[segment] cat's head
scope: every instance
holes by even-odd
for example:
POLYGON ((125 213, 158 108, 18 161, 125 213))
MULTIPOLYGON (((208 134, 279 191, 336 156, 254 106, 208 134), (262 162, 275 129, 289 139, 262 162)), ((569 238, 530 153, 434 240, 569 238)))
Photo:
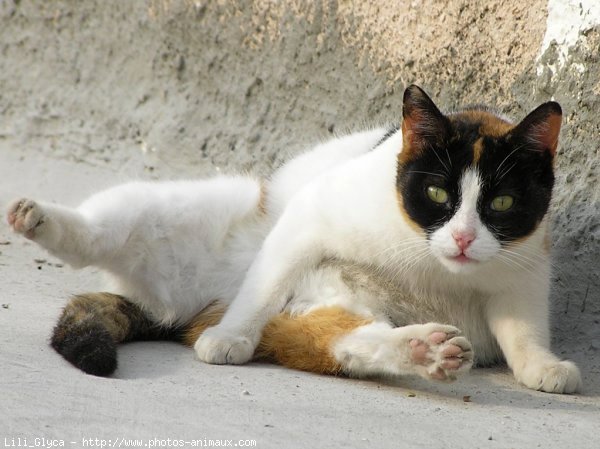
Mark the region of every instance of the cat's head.
POLYGON ((446 115, 442 114, 430 98, 418 87, 413 85, 406 89, 404 96, 402 133, 404 146, 398 157, 397 189, 401 210, 414 227, 425 233, 432 253, 452 272, 470 272, 476 267, 495 259, 506 246, 516 245, 534 233, 547 213, 554 183, 553 162, 557 146, 562 114, 559 104, 555 102, 544 103, 515 125, 482 108, 472 108, 446 115))

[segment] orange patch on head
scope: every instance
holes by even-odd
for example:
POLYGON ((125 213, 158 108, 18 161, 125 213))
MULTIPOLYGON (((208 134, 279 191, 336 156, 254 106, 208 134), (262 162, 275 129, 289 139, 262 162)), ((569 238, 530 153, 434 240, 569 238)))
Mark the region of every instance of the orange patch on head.
POLYGON ((417 145, 415 140, 415 133, 412 129, 414 120, 408 117, 403 119, 402 126, 402 135, 403 143, 402 150, 398 156, 398 160, 401 165, 415 158, 420 154, 420 150, 417 145))
POLYGON ((452 115, 449 119, 456 117, 468 122, 471 122, 479 125, 479 133, 483 136, 496 137, 500 137, 506 134, 514 128, 513 124, 489 112, 481 110, 467 110, 452 115))
POLYGON ((423 229, 410 217, 405 208, 401 192, 398 188, 396 192, 397 196, 398 208, 406 223, 408 223, 411 228, 416 232, 423 235, 423 229))
POLYGON ((549 150, 552 156, 555 156, 558 145, 559 136, 562 119, 562 116, 558 114, 550 114, 546 119, 546 120, 537 125, 532 127, 530 136, 533 140, 549 150))
POLYGON ((475 165, 479 162, 481 155, 483 151, 483 138, 479 137, 481 138, 477 139, 473 146, 473 165, 475 165))

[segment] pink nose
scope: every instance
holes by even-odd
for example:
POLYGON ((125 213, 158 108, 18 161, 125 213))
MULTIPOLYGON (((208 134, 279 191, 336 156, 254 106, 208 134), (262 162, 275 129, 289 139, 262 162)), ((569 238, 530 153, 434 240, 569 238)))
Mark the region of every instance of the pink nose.
POLYGON ((471 231, 454 231, 452 235, 457 245, 461 251, 465 251, 476 238, 475 232, 471 231))

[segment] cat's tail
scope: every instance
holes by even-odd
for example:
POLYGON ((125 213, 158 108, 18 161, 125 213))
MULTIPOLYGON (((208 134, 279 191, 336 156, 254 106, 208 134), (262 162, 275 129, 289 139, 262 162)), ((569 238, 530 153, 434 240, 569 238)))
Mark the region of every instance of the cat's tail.
MULTIPOLYGON (((68 361, 86 373, 99 376, 110 376, 117 368, 117 347, 120 343, 138 340, 167 340, 176 341, 192 347, 204 330, 219 323, 227 308, 220 301, 215 301, 200 312, 188 323, 180 326, 168 327, 158 324, 148 317, 141 308, 121 296, 110 293, 89 293, 74 296, 67 305, 54 329, 51 341, 52 347, 68 361)), ((288 313, 282 313, 271 319, 265 328, 259 345, 254 355, 255 359, 271 361, 295 369, 325 374, 340 374, 343 368, 334 357, 332 347, 334 341, 370 321, 337 307, 325 307, 300 316, 292 316, 288 313)))
POLYGON ((87 293, 73 296, 62 313, 51 337, 51 346, 68 361, 88 374, 103 376, 111 375, 117 369, 117 344, 137 340, 164 340, 183 341, 182 329, 176 326, 170 327, 161 326, 150 319, 141 308, 121 296, 110 293, 87 293))

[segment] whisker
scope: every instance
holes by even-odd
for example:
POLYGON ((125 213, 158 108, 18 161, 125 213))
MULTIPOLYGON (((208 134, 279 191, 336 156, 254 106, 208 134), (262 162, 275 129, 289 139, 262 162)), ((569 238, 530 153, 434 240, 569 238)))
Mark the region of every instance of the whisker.
POLYGON ((446 177, 446 175, 441 173, 436 173, 424 171, 412 170, 410 171, 408 171, 407 174, 410 173, 415 173, 424 174, 441 177, 446 177))
POLYGON ((392 260, 392 259, 400 256, 408 252, 420 249, 421 244, 415 243, 407 247, 403 247, 400 251, 396 251, 401 248, 394 248, 394 251, 382 251, 372 256, 373 259, 381 258, 381 256, 385 256, 388 260, 392 260))
POLYGON ((399 269, 402 271, 407 271, 412 265, 414 261, 420 259, 418 257, 429 253, 430 251, 429 247, 426 246, 413 252, 409 257, 403 260, 401 264, 396 265, 392 268, 399 269))
POLYGON ((504 249, 500 249, 501 252, 507 254, 507 257, 515 259, 521 261, 521 262, 526 264, 532 268, 532 269, 535 268, 539 267, 539 261, 534 260, 524 256, 517 253, 511 252, 504 249))
POLYGON ((409 272, 415 267, 420 264, 420 262, 432 253, 431 252, 428 247, 420 252, 415 254, 409 259, 400 267, 396 271, 393 278, 398 278, 403 275, 409 272))
POLYGON ((543 274, 538 271, 534 270, 527 266, 503 254, 498 254, 497 258, 511 268, 520 271, 522 271, 532 276, 536 280, 543 282, 547 282, 547 278, 543 274))
POLYGON ((500 182, 517 164, 516 162, 508 168, 503 171, 502 174, 499 175, 497 180, 496 181, 496 185, 500 183, 500 182))
POLYGON ((524 265, 520 262, 507 256, 502 254, 498 254, 497 256, 499 260, 501 260, 507 262, 507 265, 511 266, 513 268, 524 271, 535 276, 539 276, 541 274, 540 273, 532 270, 529 266, 525 265, 524 265))
POLYGON ((450 175, 450 170, 448 166, 443 162, 438 153, 432 145, 429 145, 429 147, 434 153, 446 171, 447 174, 450 175))
POLYGON ((407 240, 378 252, 373 254, 372 258, 375 259, 387 254, 392 253, 392 257, 394 256, 394 252, 398 251, 397 255, 418 247, 426 242, 423 241, 423 237, 415 237, 415 238, 407 240))
POLYGON ((429 248, 426 244, 420 248, 410 248, 411 254, 407 257, 402 257, 399 261, 397 260, 401 254, 394 254, 387 258, 387 260, 378 267, 378 271, 384 275, 390 274, 395 275, 405 272, 409 264, 418 256, 429 252, 429 248))
POLYGON ((565 282, 556 276, 568 277, 567 273, 556 264, 549 256, 530 246, 524 244, 519 247, 519 251, 525 252, 522 254, 521 252, 511 251, 505 248, 502 248, 502 252, 510 254, 523 260, 530 260, 532 263, 537 265, 542 264, 548 264, 551 274, 551 278, 562 286, 566 286, 565 282))
POLYGON ((446 146, 444 147, 449 163, 449 164, 452 169, 452 162, 448 151, 448 147, 446 146))
POLYGON ((499 165, 496 169, 496 174, 498 174, 501 168, 504 164, 513 154, 519 150, 520 150, 526 145, 524 144, 518 146, 510 153, 509 153, 499 165))
POLYGON ((415 245, 404 249, 393 254, 389 254, 381 265, 384 269, 389 266, 393 266, 402 265, 405 261, 409 259, 415 254, 419 253, 428 247, 419 245, 415 245), (408 252, 408 257, 406 256, 408 252))

